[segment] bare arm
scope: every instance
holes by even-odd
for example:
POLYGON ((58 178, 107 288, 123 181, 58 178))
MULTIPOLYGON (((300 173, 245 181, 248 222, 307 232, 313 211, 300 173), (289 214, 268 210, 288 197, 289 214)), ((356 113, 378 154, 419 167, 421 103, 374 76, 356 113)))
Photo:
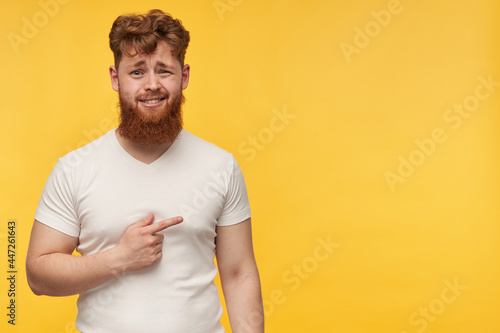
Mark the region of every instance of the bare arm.
POLYGON ((248 219, 235 225, 222 227, 217 227, 216 248, 216 253, 222 287, 226 302, 231 326, 234 333, 245 332, 249 332, 260 333, 264 332, 264 319, 260 280, 258 271, 253 251, 251 231, 251 221, 248 219))
POLYGON ((182 218, 178 217, 157 222, 153 224, 153 214, 129 227, 116 246, 106 251, 92 255, 79 257, 72 254, 78 243, 78 238, 69 236, 45 225, 35 220, 32 230, 26 262, 26 267, 28 283, 33 292, 38 295, 63 296, 78 294, 96 287, 123 272, 144 269, 156 263, 162 256, 162 247, 163 235, 160 231, 178 223, 182 222, 182 218))

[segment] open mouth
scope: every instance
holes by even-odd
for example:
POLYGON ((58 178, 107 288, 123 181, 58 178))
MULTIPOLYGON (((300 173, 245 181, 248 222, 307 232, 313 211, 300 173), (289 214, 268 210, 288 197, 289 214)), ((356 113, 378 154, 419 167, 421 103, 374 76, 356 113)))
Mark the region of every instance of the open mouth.
POLYGON ((139 99, 140 103, 148 107, 154 107, 162 104, 162 102, 167 98, 158 98, 154 99, 139 99))
POLYGON ((145 100, 141 100, 141 102, 149 104, 152 104, 157 103, 165 99, 166 98, 161 98, 159 99, 145 100))

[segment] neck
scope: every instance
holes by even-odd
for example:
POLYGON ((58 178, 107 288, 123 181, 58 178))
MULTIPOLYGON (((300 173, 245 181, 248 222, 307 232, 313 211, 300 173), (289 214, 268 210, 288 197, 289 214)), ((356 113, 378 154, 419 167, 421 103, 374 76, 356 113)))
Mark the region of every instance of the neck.
POLYGON ((149 164, 153 162, 163 155, 168 149, 171 146, 172 142, 150 146, 145 145, 131 141, 121 135, 118 130, 114 132, 118 141, 124 150, 137 160, 146 164, 149 164))

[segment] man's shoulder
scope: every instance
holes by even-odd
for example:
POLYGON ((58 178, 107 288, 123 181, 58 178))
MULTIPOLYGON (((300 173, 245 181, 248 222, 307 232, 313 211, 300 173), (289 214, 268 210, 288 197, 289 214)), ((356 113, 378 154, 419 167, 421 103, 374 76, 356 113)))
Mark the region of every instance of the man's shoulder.
POLYGON ((106 151, 109 150, 109 145, 111 138, 110 136, 114 134, 115 129, 113 129, 108 132, 100 137, 90 142, 85 145, 70 152, 60 158, 60 162, 64 164, 67 167, 75 168, 81 166, 90 161, 94 160, 98 160, 103 155, 107 155, 106 151))
POLYGON ((189 153, 195 153, 199 156, 205 157, 209 157, 215 159, 225 159, 232 158, 232 154, 224 149, 210 142, 205 140, 194 134, 183 129, 183 138, 182 138, 186 152, 189 153))

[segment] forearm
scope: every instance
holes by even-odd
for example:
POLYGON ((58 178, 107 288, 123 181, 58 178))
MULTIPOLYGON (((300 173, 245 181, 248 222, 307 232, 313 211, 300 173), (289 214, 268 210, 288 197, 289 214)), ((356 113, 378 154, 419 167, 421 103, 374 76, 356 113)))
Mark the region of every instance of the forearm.
POLYGON ((34 293, 38 295, 59 296, 65 296, 78 294, 84 292, 100 285, 114 277, 118 273, 117 269, 113 265, 112 250, 108 250, 97 254, 81 257, 68 254, 58 253, 45 254, 32 261, 27 267, 28 281, 30 286, 34 293))
POLYGON ((258 333, 264 333, 264 317, 260 281, 257 269, 244 274, 238 274, 222 280, 222 285, 231 325, 233 333, 247 332, 258 333))
POLYGON ((182 222, 182 217, 175 217, 152 224, 155 215, 151 214, 145 218, 129 226, 116 245, 110 249, 96 254, 81 257, 71 255, 78 243, 78 238, 66 235, 47 226, 35 220, 27 256, 26 267, 29 286, 36 295, 63 296, 78 294, 99 286, 119 274, 124 272, 142 270, 158 262, 162 256, 162 245, 164 236, 160 231, 182 222))

